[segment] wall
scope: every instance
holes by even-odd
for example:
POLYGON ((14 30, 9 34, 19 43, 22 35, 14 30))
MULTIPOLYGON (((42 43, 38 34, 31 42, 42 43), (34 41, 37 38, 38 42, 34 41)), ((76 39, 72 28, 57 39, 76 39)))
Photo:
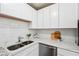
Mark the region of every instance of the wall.
MULTIPOLYGON (((64 28, 66 29, 59 29, 60 33, 61 31, 62 40, 66 42, 74 42, 75 44, 75 40, 77 36, 76 35, 76 29, 68 29, 64 28)), ((39 33, 40 38, 45 39, 51 39, 50 36, 51 38, 51 33, 55 31, 58 31, 58 29, 48 29, 46 30, 34 30, 38 33, 39 33)))
POLYGON ((23 39, 21 40, 24 40, 26 39, 26 35, 28 32, 28 26, 29 24, 25 22, 15 20, 11 19, 5 18, 0 17, 0 45, 5 46, 9 45, 13 43, 16 43, 18 41, 18 37, 21 36, 25 38, 23 39))
MULTIPOLYGON (((42 30, 31 30, 33 31, 28 30, 29 23, 28 25, 28 23, 15 20, 11 19, 5 18, 0 17, 0 45, 4 46, 11 45, 13 42, 13 44, 17 42, 18 41, 18 37, 21 36, 25 38, 21 40, 23 41, 27 39, 26 34, 29 32, 34 33, 32 32, 36 32, 39 33, 40 37, 41 38, 46 39, 50 39, 50 36, 52 32, 57 31, 58 31, 58 29, 54 29, 42 30)), ((76 33, 77 33, 76 29, 59 29, 60 33, 61 31, 62 36, 62 40, 68 42, 75 42, 76 37, 77 37, 76 33)))

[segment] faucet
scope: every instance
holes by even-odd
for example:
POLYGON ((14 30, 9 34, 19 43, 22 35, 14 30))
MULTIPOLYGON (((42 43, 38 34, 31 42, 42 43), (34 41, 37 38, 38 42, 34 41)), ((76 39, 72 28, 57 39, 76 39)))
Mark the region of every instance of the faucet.
POLYGON ((21 39, 25 38, 20 36, 18 38, 18 42, 21 42, 21 39))

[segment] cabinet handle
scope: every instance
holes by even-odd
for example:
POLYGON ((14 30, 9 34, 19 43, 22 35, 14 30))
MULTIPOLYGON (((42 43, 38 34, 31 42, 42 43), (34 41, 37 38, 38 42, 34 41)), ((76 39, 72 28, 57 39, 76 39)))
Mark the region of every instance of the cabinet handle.
POLYGON ((55 50, 57 48, 55 47, 48 47, 55 50))

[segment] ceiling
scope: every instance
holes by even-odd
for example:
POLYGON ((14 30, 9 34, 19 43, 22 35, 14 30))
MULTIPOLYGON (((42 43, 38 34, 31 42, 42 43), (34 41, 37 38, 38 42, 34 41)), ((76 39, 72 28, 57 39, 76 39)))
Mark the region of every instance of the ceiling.
POLYGON ((38 10, 46 7, 55 3, 26 3, 35 9, 38 10))

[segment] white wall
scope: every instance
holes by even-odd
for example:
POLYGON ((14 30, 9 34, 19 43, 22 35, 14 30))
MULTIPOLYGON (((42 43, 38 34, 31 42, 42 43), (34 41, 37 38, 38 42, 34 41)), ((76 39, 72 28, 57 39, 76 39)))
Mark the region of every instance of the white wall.
MULTIPOLYGON (((62 40, 66 42, 74 42, 75 44, 75 40, 77 36, 76 35, 76 29, 68 29, 64 28, 66 29, 59 29, 60 33, 61 31, 62 40)), ((51 39, 51 33, 55 31, 58 31, 58 29, 51 29, 47 30, 36 30, 38 31, 34 30, 39 33, 40 37, 40 38, 47 39, 51 39)))
MULTIPOLYGON (((26 35, 29 31, 28 28, 29 24, 28 23, 19 21, 6 18, 4 18, 0 17, 0 45, 5 46, 9 45, 13 43, 16 43, 18 40, 18 36, 21 36, 25 38, 23 39, 21 39, 23 40, 21 41, 26 40, 26 35), (5 43, 8 42, 8 44, 5 43)), ((75 38, 77 37, 76 34, 76 29, 59 29, 60 33, 61 31, 62 36, 62 40, 68 42, 75 42, 75 38)), ((40 38, 46 39, 50 39, 50 36, 52 32, 57 31, 59 30, 57 29, 50 29, 48 30, 33 30, 29 32, 33 33, 31 32, 36 32, 40 34, 40 38)))
POLYGON ((8 44, 5 43, 11 44, 14 43, 18 41, 18 36, 21 36, 25 38, 26 40, 26 35, 28 32, 28 23, 19 21, 6 18, 4 18, 0 17, 0 45, 4 46, 8 44))

